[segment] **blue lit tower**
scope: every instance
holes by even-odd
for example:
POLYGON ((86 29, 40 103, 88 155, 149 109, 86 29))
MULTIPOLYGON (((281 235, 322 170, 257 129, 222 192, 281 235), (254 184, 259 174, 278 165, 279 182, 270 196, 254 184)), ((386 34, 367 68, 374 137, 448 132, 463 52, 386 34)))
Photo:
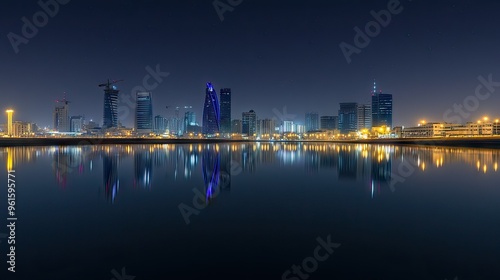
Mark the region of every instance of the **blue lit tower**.
POLYGON ((377 127, 386 126, 392 128, 392 124, 393 98, 392 94, 386 94, 381 91, 377 92, 376 84, 374 81, 374 85, 372 93, 372 126, 377 127))
POLYGON ((220 109, 216 91, 215 90, 209 81, 207 84, 205 101, 203 111, 203 115, 202 126, 203 124, 202 133, 205 134, 213 135, 220 132, 220 109))

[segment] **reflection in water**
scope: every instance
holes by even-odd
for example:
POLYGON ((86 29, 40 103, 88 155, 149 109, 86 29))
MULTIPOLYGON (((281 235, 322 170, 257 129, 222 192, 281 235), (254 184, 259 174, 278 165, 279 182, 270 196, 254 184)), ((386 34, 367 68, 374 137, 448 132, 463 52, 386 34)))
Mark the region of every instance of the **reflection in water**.
POLYGON ((276 166, 303 166, 307 173, 329 172, 340 181, 360 180, 366 183, 367 191, 373 197, 388 187, 402 162, 411 162, 419 172, 425 173, 431 169, 440 169, 455 163, 464 163, 481 174, 498 171, 499 150, 462 148, 424 147, 416 147, 381 145, 320 143, 233 143, 235 144, 145 145, 123 145, 64 147, 17 147, 0 149, 0 157, 6 169, 14 169, 18 166, 35 161, 39 158, 50 158, 57 185, 63 188, 71 186, 71 179, 80 177, 89 172, 96 172, 100 169, 91 167, 102 162, 103 189, 107 200, 113 204, 120 190, 120 176, 133 174, 132 178, 122 182, 122 188, 134 187, 150 190, 154 184, 153 169, 161 176, 175 180, 183 180, 191 182, 193 173, 198 167, 201 158, 207 203, 213 196, 216 191, 231 189, 231 177, 236 176, 241 172, 252 174, 257 172, 263 165, 272 164, 276 166), (129 172, 127 164, 118 164, 129 159, 133 159, 133 173, 129 172), (233 165, 237 165, 241 170, 232 173, 233 165))
POLYGON ((203 151, 202 164, 202 171, 205 184, 205 188, 206 200, 207 204, 211 200, 214 195, 214 192, 218 190, 216 189, 219 185, 220 171, 220 162, 219 145, 207 145, 203 151))

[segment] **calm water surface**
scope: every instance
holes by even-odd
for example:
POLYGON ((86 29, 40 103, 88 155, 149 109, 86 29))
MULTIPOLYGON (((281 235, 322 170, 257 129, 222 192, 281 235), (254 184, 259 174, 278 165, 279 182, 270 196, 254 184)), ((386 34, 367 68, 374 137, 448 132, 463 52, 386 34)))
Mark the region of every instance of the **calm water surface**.
MULTIPOLYGON (((2 204, 0 233, 6 233, 7 168, 16 170, 16 274, 3 279, 133 279, 180 279, 456 279, 500 279, 500 174, 498 170, 499 150, 328 144, 239 143, 212 145, 154 145, 0 148, 0 181, 5 182, 0 197, 2 204)), ((7 239, 0 239, 2 275, 6 270, 7 239)))

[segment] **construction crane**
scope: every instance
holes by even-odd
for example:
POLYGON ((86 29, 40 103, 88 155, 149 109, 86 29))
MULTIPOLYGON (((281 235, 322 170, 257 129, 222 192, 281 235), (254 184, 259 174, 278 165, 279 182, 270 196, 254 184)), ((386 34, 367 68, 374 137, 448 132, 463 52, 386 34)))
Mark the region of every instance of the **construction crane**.
POLYGON ((106 83, 99 84, 98 86, 101 87, 106 87, 106 89, 110 89, 111 87, 111 85, 116 84, 116 83, 124 81, 125 80, 110 80, 108 79, 106 83))
POLYGON ((62 100, 55 100, 56 103, 64 103, 66 105, 71 102, 67 100, 66 97, 66 92, 64 92, 64 95, 62 100))

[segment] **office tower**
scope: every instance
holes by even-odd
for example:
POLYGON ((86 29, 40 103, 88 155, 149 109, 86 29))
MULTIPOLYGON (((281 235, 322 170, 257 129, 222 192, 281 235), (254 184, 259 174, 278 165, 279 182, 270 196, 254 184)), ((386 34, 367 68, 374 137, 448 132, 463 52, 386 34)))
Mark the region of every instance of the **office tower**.
POLYGON ((336 116, 321 116, 320 121, 320 128, 323 130, 334 130, 338 129, 338 117, 336 116))
POLYGON ((231 133, 240 134, 242 133, 242 121, 238 119, 234 120, 231 121, 232 125, 231 133))
POLYGON ((339 118, 339 129, 342 134, 346 134, 357 131, 357 117, 358 105, 359 104, 355 103, 350 102, 352 103, 340 103, 340 107, 338 116, 339 118))
POLYGON ((147 134, 153 131, 152 93, 150 92, 136 92, 136 104, 135 127, 138 134, 144 133, 147 134))
POLYGON ((70 131, 72 132, 76 132, 78 133, 82 131, 83 127, 83 120, 84 120, 83 116, 72 116, 70 119, 70 131))
POLYGON ((105 129, 114 128, 118 128, 118 97, 119 91, 116 86, 112 85, 113 84, 109 81, 105 84, 99 85, 105 87, 104 92, 104 99, 103 126, 101 126, 105 129))
POLYGON ((371 129, 372 127, 372 118, 371 105, 358 105, 358 115, 357 113, 358 121, 357 126, 358 131, 360 131, 363 129, 371 129))
POLYGON ((288 133, 295 132, 295 127, 293 121, 283 121, 281 132, 282 133, 288 133))
POLYGON ((185 132, 189 133, 197 131, 196 130, 196 125, 197 127, 196 119, 196 115, 194 112, 188 111, 189 112, 185 112, 184 121, 184 126, 185 132))
POLYGON ((372 126, 377 127, 386 126, 392 128, 393 99, 392 94, 386 94, 381 91, 377 92, 376 84, 374 81, 374 87, 372 93, 372 126))
POLYGON ((255 136, 253 135, 257 133, 257 118, 256 114, 254 110, 250 110, 249 112, 243 112, 242 115, 242 134, 245 134, 249 136, 255 136))
POLYGON ((209 81, 206 86, 206 93, 203 111, 202 130, 203 134, 213 135, 220 132, 220 110, 219 103, 216 92, 214 88, 209 81))
POLYGON ((13 134, 13 115, 14 111, 12 110, 6 110, 8 120, 7 125, 7 135, 12 136, 13 134))
POLYGON ((231 132, 231 89, 229 88, 224 88, 220 90, 220 132, 226 134, 232 133, 231 132))
POLYGON ((261 135, 272 136, 275 132, 275 121, 272 119, 264 119, 260 121, 261 125, 260 133, 261 135))
POLYGON ((61 100, 56 100, 57 104, 58 103, 55 107, 53 115, 53 123, 54 129, 55 131, 64 132, 70 132, 71 128, 70 126, 69 107, 69 101, 67 101, 65 97, 61 100))
POLYGON ((167 121, 165 117, 158 115, 154 117, 154 132, 158 134, 162 134, 166 132, 167 128, 167 121))
POLYGON ((319 130, 320 126, 319 119, 319 114, 317 113, 306 113, 305 118, 305 126, 306 132, 319 130))

